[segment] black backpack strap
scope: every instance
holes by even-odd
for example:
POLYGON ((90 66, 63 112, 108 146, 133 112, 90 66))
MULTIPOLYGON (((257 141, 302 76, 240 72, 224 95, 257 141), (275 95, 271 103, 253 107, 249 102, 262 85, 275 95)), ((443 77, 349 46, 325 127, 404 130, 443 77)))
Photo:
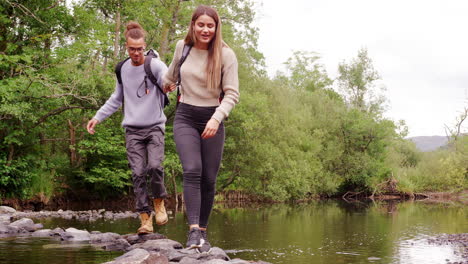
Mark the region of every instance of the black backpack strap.
POLYGON ((115 69, 115 73, 119 84, 122 84, 121 71, 121 69, 123 65, 126 61, 130 59, 131 58, 126 58, 125 60, 121 61, 116 65, 115 69))
POLYGON ((131 58, 126 58, 125 60, 121 61, 116 65, 115 70, 116 77, 118 81, 122 88, 122 113, 124 110, 124 93, 123 89, 121 73, 121 69, 123 65, 126 61, 130 59, 131 58))
POLYGON ((176 84, 177 90, 177 105, 179 104, 180 98, 180 92, 181 80, 181 76, 180 72, 182 64, 184 63, 189 54, 191 50, 192 46, 190 45, 185 44, 183 48, 182 55, 177 66, 177 80, 176 84))
POLYGON ((160 86, 159 86, 157 78, 154 75, 151 69, 151 62, 153 58, 157 58, 157 54, 151 49, 147 52, 146 58, 145 56, 144 68, 146 75, 150 80, 159 90, 162 93, 164 97, 164 107, 167 107, 165 106, 169 105, 169 100, 166 94, 160 86))

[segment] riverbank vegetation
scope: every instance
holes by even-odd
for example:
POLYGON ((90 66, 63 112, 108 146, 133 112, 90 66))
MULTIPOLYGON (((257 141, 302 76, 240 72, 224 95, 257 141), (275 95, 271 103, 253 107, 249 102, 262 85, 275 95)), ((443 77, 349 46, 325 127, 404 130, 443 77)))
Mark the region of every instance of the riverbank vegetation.
MULTIPOLYGON (((266 74, 263 56, 257 47, 258 32, 254 26, 255 9, 251 1, 195 1, 169 0, 157 1, 89 0, 77 1, 67 5, 65 1, 30 1, 8 0, 0 4, 0 198, 28 198, 38 196, 45 200, 57 194, 103 199, 132 194, 130 173, 127 164, 121 113, 117 113, 98 126, 95 136, 85 133, 85 124, 113 92, 115 85, 113 67, 126 56, 122 34, 126 21, 138 20, 148 32, 147 46, 158 50, 163 61, 170 64, 176 41, 184 36, 194 6, 200 3, 214 5, 222 15, 224 40, 233 48, 238 56, 241 100, 226 122, 227 132, 224 156, 217 187, 219 191, 236 190, 279 201, 312 197, 362 193, 401 192, 409 194, 431 191, 458 191, 468 188, 468 139, 460 128, 467 114, 457 117, 455 128, 448 127, 449 145, 442 150, 422 154, 406 139, 407 129, 403 121, 393 121, 384 117, 385 99, 379 92, 379 76, 366 49, 358 50, 356 58, 350 58, 337 65, 340 75, 335 79, 331 78, 320 63, 320 56, 314 53, 297 51, 285 63, 287 70, 270 77, 266 74)), ((168 119, 166 135, 166 185, 172 194, 181 192, 182 173, 172 136, 172 124, 175 108, 175 97, 171 95, 172 103, 165 110, 168 119)))

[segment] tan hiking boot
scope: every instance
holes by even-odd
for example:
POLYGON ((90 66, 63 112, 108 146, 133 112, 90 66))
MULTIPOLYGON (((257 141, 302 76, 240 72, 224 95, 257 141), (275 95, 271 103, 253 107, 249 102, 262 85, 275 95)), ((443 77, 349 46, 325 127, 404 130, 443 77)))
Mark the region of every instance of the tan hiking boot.
POLYGON ((153 231, 153 222, 152 217, 153 219, 153 214, 152 212, 150 216, 148 213, 141 213, 140 216, 141 225, 137 232, 139 233, 137 234, 145 234, 152 233, 153 231))
POLYGON ((155 201, 154 202, 155 218, 157 226, 158 225, 163 225, 167 223, 168 221, 168 217, 165 208, 164 203, 164 199, 162 198, 157 198, 153 200, 155 201))

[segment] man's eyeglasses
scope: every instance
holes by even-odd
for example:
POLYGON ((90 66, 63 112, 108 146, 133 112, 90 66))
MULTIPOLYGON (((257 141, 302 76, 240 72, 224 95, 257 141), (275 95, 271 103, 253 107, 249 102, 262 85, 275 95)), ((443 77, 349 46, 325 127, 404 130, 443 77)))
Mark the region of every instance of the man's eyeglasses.
POLYGON ((131 53, 135 53, 136 52, 140 53, 144 51, 144 47, 135 48, 131 47, 128 47, 128 51, 131 53))

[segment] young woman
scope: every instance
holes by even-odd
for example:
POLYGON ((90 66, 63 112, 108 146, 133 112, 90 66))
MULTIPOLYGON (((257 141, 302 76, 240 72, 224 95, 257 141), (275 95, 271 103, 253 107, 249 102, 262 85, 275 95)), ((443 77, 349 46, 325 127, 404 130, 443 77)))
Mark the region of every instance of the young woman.
POLYGON ((207 252, 212 248, 207 239, 207 231, 208 221, 214 201, 216 180, 222 157, 225 135, 223 120, 227 117, 239 99, 238 76, 238 66, 235 54, 222 40, 221 23, 218 13, 212 8, 201 4, 193 13, 188 32, 184 40, 180 40, 177 44, 173 60, 164 78, 165 87, 166 91, 174 91, 176 87, 175 83, 180 80, 180 96, 174 122, 174 135, 177 151, 183 167, 183 176, 184 198, 189 226, 187 247, 196 248, 201 252, 207 252), (192 47, 182 65, 179 63, 185 46, 192 47))

